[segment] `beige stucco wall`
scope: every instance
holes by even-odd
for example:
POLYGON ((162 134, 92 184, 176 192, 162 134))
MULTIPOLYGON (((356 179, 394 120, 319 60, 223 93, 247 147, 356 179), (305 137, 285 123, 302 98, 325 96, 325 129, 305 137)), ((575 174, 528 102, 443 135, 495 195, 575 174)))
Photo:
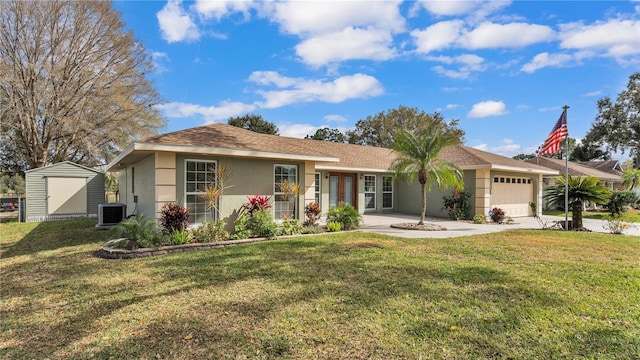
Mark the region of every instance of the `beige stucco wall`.
POLYGON ((156 182, 155 177, 155 155, 150 155, 118 172, 119 173, 119 192, 120 202, 127 205, 127 215, 138 214, 143 214, 147 217, 153 218, 155 215, 156 200, 155 187, 156 182), (134 196, 137 196, 138 202, 134 203, 134 196))
MULTIPOLYGON (((185 160, 202 160, 217 161, 219 165, 225 165, 232 171, 227 181, 230 186, 224 190, 223 196, 219 205, 220 217, 228 226, 232 226, 242 205, 248 201, 247 196, 262 195, 274 196, 274 166, 277 164, 298 166, 298 180, 302 189, 307 189, 309 180, 306 174, 306 167, 304 162, 292 162, 264 159, 256 159, 206 156, 185 154, 177 154, 176 159, 176 186, 177 202, 184 205, 186 200, 184 196, 185 188, 185 160)), ((302 190, 298 197, 297 210, 300 220, 304 219, 303 211, 306 193, 302 190)), ((313 187, 311 187, 311 199, 313 199, 313 187)), ((310 180, 313 181, 313 175, 310 180)))

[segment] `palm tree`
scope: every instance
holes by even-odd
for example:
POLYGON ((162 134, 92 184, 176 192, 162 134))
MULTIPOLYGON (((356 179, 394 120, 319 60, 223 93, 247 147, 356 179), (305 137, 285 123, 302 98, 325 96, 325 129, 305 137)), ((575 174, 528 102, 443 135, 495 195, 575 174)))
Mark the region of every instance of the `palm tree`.
MULTIPOLYGON (((578 230, 583 227, 582 214, 583 208, 583 204, 587 202, 599 204, 607 204, 612 191, 600 183, 598 178, 590 176, 582 177, 581 176, 573 177, 569 174, 568 181, 568 201, 571 207, 572 215, 572 228, 578 230)), ((549 187, 544 197, 549 201, 549 205, 554 206, 558 205, 565 206, 565 187, 566 179, 564 175, 556 179, 556 185, 549 187)))
POLYGON ((430 190, 433 182, 440 188, 452 186, 463 188, 463 173, 458 167, 451 163, 439 158, 439 154, 445 147, 458 144, 459 137, 444 132, 438 127, 426 127, 413 132, 402 130, 396 133, 391 149, 397 152, 397 157, 392 164, 391 170, 395 172, 395 176, 405 180, 410 183, 414 180, 416 174, 421 185, 422 203, 422 209, 419 224, 423 225, 426 211, 426 191, 430 190))
POLYGON ((622 176, 622 186, 628 190, 632 190, 636 188, 640 185, 640 169, 631 169, 625 171, 622 176))

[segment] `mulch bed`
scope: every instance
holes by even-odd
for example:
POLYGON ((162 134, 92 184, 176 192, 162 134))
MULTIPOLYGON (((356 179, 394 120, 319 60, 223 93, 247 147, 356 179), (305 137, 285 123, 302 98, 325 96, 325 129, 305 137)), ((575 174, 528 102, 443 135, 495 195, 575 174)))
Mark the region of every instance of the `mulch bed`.
POLYGON ((389 227, 408 230, 434 231, 441 231, 448 230, 444 227, 436 224, 428 223, 421 224, 415 223, 401 223, 397 224, 393 224, 389 227))

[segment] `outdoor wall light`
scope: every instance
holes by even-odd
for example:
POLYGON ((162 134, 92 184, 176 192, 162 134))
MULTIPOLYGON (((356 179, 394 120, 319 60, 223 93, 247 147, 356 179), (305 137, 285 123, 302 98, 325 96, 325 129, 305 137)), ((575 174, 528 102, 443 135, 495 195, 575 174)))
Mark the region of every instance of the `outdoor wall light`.
POLYGON ((329 173, 326 173, 325 178, 328 179, 329 179, 329 173))
POLYGON ((360 174, 360 178, 359 176, 360 180, 362 180, 364 179, 364 175, 362 174, 360 174))

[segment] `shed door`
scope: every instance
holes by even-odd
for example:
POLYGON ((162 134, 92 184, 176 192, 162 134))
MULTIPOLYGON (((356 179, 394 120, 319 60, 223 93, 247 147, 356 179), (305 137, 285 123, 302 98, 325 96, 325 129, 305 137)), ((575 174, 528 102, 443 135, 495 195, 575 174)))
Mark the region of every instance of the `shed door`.
POLYGON ((83 214, 87 213, 87 178, 47 177, 47 209, 48 215, 69 214, 83 214))
POLYGON ((502 209, 508 217, 520 217, 532 215, 530 209, 530 204, 533 200, 533 185, 530 179, 526 178, 502 176, 497 176, 493 178, 492 197, 492 207, 497 207, 502 209))

